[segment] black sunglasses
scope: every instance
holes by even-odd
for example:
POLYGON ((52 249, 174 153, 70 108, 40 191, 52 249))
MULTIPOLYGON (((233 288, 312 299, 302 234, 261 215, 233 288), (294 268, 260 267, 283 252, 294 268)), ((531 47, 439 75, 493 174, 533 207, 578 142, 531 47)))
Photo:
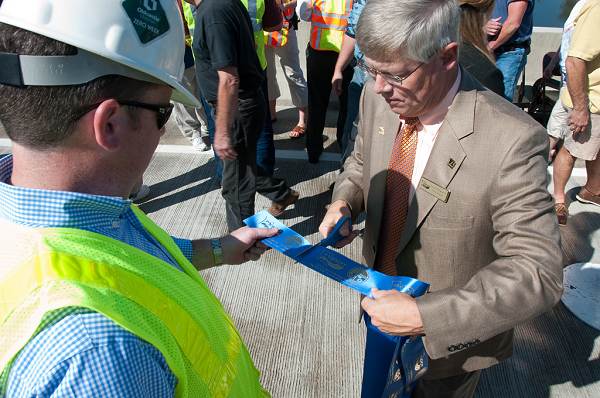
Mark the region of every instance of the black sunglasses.
MULTIPOLYGON (((125 106, 135 107, 145 109, 152 111, 156 113, 156 120, 158 129, 161 130, 166 124, 173 110, 174 105, 170 103, 164 105, 143 103, 143 102, 134 101, 116 100, 120 105, 125 106)), ((77 120, 92 110, 98 107, 102 102, 98 103, 90 106, 83 109, 79 116, 74 120, 77 120)))

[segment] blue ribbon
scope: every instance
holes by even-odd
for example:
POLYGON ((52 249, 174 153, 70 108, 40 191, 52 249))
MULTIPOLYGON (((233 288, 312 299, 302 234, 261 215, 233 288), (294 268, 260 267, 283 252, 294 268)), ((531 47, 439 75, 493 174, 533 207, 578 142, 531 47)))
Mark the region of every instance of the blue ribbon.
MULTIPOLYGON (((361 293, 366 296, 371 297, 371 289, 376 288, 380 290, 397 290, 415 297, 425 294, 429 288, 429 284, 410 277, 386 275, 354 261, 335 251, 328 248, 343 238, 339 231, 345 223, 352 221, 347 217, 340 219, 328 237, 314 245, 302 236, 286 226, 266 211, 262 211, 244 220, 247 226, 255 228, 276 228, 280 230, 279 234, 273 237, 264 239, 263 243, 311 269, 361 293)), ((421 336, 409 338, 402 337, 398 339, 390 369, 384 394, 386 398, 397 393, 396 397, 409 397, 416 381, 427 369, 427 359, 421 336)))

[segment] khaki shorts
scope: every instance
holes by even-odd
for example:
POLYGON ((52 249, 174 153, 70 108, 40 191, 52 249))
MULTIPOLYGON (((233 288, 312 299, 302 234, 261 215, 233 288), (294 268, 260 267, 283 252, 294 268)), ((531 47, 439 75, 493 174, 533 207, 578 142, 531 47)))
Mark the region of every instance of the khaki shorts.
POLYGON ((566 135, 569 131, 568 124, 568 110, 564 107, 562 103, 559 98, 556 102, 551 112, 547 125, 547 130, 549 135, 557 139, 564 139, 566 135))
MULTIPOLYGON (((575 136, 568 130, 564 138, 564 146, 573 157, 588 161, 595 160, 600 149, 600 114, 590 114, 590 122, 587 129, 583 132, 576 135, 575 136)), ((566 113, 570 113, 570 109, 565 108, 566 113)))

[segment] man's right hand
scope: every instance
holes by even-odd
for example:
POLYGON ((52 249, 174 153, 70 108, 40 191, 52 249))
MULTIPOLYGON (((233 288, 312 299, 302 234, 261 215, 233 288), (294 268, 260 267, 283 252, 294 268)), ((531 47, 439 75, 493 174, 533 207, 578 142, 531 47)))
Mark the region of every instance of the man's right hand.
POLYGON ((590 114, 589 109, 585 108, 581 110, 573 109, 569 115, 568 123, 571 131, 575 135, 584 132, 587 128, 589 124, 590 120, 590 114))
POLYGON ((237 158, 237 153, 233 147, 230 140, 229 132, 217 129, 215 133, 214 142, 213 147, 218 157, 222 160, 233 160, 237 158))
POLYGON ((342 90, 343 76, 342 71, 335 69, 333 74, 331 84, 332 82, 332 87, 334 91, 337 96, 341 96, 342 92, 342 90))
POLYGON ((491 19, 488 21, 485 27, 487 35, 492 37, 496 37, 501 29, 502 25, 500 21, 501 17, 496 17, 498 18, 491 19))
MULTIPOLYGON (((337 200, 331 204, 319 228, 320 233, 325 237, 326 237, 330 234, 337 223, 342 217, 346 216, 351 217, 351 212, 346 202, 342 200, 337 200)), ((355 230, 353 232, 351 222, 346 222, 340 230, 340 234, 345 237, 335 244, 335 247, 339 248, 343 247, 352 242, 359 232, 355 230)))

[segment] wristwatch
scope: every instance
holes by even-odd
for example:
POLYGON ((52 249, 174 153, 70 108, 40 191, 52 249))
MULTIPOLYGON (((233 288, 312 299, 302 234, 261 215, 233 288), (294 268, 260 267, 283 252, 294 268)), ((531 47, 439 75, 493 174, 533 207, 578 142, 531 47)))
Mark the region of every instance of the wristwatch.
POLYGON ((215 266, 223 264, 223 253, 220 239, 211 239, 211 243, 213 258, 214 264, 215 266))

